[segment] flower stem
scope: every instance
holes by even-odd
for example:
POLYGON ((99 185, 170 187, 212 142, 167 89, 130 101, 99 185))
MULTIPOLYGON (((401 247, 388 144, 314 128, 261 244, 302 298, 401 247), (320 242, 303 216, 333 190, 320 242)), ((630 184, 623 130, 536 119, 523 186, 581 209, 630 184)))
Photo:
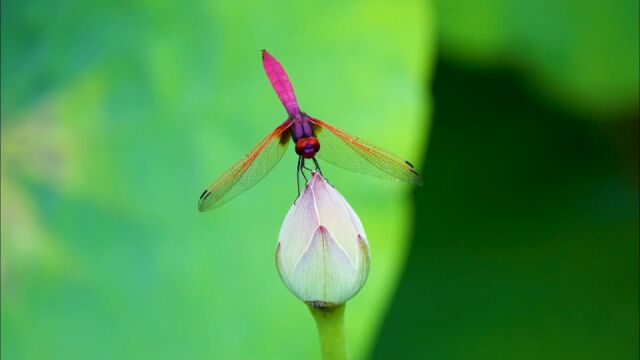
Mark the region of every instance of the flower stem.
POLYGON ((306 302, 310 310, 315 319, 317 326, 320 340, 322 356, 322 360, 345 360, 349 358, 347 351, 344 328, 344 318, 345 304, 340 304, 336 305, 318 301, 306 302))

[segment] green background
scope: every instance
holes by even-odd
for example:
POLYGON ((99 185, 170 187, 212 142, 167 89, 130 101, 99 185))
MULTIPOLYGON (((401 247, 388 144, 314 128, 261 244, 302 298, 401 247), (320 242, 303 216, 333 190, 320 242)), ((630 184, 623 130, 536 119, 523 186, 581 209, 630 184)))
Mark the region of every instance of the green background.
POLYGON ((300 2, 30 1, 2 1, 1 127, 2 235, 2 359, 281 359, 320 358, 313 321, 306 308, 286 290, 275 271, 274 252, 280 225, 296 194, 293 150, 262 183, 219 209, 201 215, 196 208, 200 191, 286 117, 262 70, 259 49, 266 48, 283 63, 292 80, 303 110, 340 128, 408 158, 422 170, 426 183, 419 189, 360 176, 323 164, 323 171, 357 211, 367 231, 373 258, 368 284, 347 306, 347 333, 353 358, 480 359, 638 359, 638 3, 633 1, 408 1, 300 2))

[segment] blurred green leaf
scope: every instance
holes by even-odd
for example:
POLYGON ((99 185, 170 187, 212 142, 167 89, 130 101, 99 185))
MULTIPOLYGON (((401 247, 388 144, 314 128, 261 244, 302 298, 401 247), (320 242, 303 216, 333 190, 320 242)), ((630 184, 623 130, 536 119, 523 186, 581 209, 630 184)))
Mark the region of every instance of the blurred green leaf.
POLYGON ((446 54, 470 63, 487 63, 508 64, 522 69, 537 88, 563 106, 586 115, 607 120, 617 119, 638 111, 640 46, 638 1, 632 0, 611 1, 601 0, 582 1, 560 0, 533 0, 515 1, 497 0, 481 1, 465 0, 453 1, 441 0, 436 2, 438 29, 441 47, 446 54))
POLYGON ((437 107, 433 115, 434 123, 425 172, 425 185, 415 191, 416 221, 413 244, 404 274, 376 345, 375 358, 495 360, 529 359, 598 360, 606 359, 627 360, 639 359, 639 263, 640 215, 638 177, 638 120, 632 118, 625 122, 603 124, 584 121, 532 97, 512 71, 484 71, 441 60, 433 86, 433 94, 437 107), (460 106, 461 97, 467 106, 460 106))

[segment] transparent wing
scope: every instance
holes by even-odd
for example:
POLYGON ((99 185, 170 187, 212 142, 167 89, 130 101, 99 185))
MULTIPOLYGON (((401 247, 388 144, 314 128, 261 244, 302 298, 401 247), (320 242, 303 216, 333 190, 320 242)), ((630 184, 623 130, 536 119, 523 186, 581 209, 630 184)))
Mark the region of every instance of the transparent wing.
POLYGON ((215 208, 227 202, 256 184, 268 174, 272 170, 282 157, 287 149, 290 137, 290 131, 287 131, 291 125, 291 122, 287 120, 279 126, 266 137, 258 144, 246 155, 227 170, 219 177, 201 194, 198 206, 198 209, 202 212, 215 208))
POLYGON ((386 150, 352 136, 320 120, 313 118, 309 120, 315 125, 314 130, 320 144, 320 150, 317 155, 321 159, 350 171, 389 180, 401 181, 418 185, 422 185, 422 179, 411 163, 386 150))

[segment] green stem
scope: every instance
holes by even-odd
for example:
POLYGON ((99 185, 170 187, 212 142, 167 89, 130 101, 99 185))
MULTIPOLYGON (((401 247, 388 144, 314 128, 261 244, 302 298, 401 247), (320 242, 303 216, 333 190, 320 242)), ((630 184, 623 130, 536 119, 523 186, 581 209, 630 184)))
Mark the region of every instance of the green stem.
POLYGON ((317 301, 307 303, 311 312, 315 319, 317 325, 320 341, 323 360, 345 360, 349 358, 347 351, 344 328, 344 318, 345 304, 336 305, 317 301))

